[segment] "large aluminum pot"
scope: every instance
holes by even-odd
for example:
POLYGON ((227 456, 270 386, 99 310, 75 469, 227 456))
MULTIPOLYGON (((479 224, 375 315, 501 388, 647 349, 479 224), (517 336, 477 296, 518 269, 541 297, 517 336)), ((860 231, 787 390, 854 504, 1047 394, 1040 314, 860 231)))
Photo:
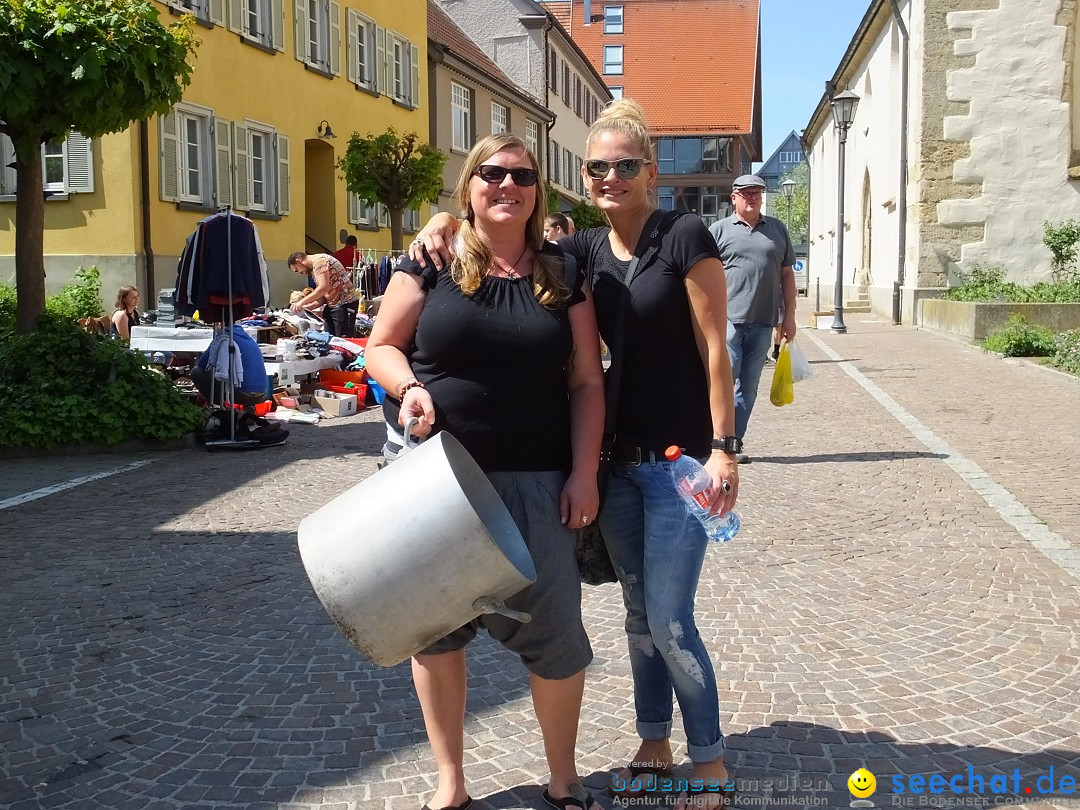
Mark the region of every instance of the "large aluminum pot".
POLYGON ((300 522, 298 533, 300 554, 311 584, 327 612, 354 647, 375 664, 390 667, 401 662, 483 613, 498 612, 524 622, 531 618, 500 603, 536 581, 534 563, 514 521, 483 472, 459 442, 444 431, 417 445, 410 438, 411 424, 406 426, 406 447, 392 463, 334 499, 300 522))

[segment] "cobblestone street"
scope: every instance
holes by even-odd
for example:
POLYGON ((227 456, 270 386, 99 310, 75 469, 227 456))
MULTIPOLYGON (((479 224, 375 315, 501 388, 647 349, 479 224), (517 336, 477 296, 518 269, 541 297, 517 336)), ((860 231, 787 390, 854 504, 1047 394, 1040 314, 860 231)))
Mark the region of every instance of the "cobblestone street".
MULTIPOLYGON (((1026 362, 1006 360, 929 333, 853 315, 846 336, 805 329, 799 338, 816 374, 796 387, 795 405, 777 409, 768 402, 769 367, 746 440, 753 463, 740 469, 742 533, 728 545, 709 549, 698 602, 699 627, 716 665, 729 758, 743 807, 849 807, 848 776, 861 766, 877 775, 876 807, 938 799, 994 806, 990 777, 1007 774, 1009 805, 1080 807, 1056 787, 1080 772, 1080 381, 1026 362), (987 784, 985 796, 891 792, 913 775, 969 775, 969 765, 987 784), (1050 775, 1056 796, 1039 795, 1050 775)), ((0 807, 6 808, 340 808, 344 810, 418 810, 432 791, 435 774, 407 664, 380 670, 354 652, 326 615, 307 582, 295 543, 300 519, 373 471, 385 433, 378 408, 316 426, 292 426, 287 445, 249 453, 178 452, 0 461, 0 807), (141 461, 148 463, 43 497, 16 502, 22 493, 141 461)), ((476 808, 541 808, 547 769, 523 667, 483 635, 470 647, 466 769, 476 808)), ((596 657, 589 670, 579 740, 581 773, 604 809, 609 768, 623 764, 636 748, 621 595, 612 585, 585 590, 585 614, 596 657)), ((679 716, 675 718, 679 774, 689 772, 679 716)), ((679 396, 678 385, 657 370, 657 396, 679 396)))

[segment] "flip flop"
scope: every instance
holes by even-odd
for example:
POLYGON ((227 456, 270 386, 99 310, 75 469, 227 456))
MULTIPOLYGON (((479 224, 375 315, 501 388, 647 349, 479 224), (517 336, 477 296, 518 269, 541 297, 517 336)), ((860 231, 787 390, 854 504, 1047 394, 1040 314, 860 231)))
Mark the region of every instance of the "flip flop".
POLYGON ((559 810, 567 810, 570 808, 580 808, 580 810, 588 810, 596 805, 594 800, 579 783, 575 783, 569 787, 574 795, 563 798, 557 799, 552 796, 546 788, 542 795, 544 801, 549 805, 559 810))
MULTIPOLYGON (((469 809, 473 803, 473 798, 467 798, 464 802, 459 805, 442 808, 437 808, 434 810, 469 810, 469 809)), ((433 810, 426 804, 420 810, 433 810)))

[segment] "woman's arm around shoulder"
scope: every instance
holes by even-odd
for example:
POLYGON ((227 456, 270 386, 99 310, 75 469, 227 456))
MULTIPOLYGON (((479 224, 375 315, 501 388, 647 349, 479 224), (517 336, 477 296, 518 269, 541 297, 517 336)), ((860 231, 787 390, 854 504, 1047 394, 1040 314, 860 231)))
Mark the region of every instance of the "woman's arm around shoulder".
MULTIPOLYGON (((717 439, 734 435, 734 401, 733 378, 727 347, 726 283, 723 265, 717 258, 701 259, 689 269, 685 282, 690 305, 692 324, 699 353, 706 372, 713 437, 717 439)), ((729 512, 737 500, 739 482, 737 462, 734 456, 714 450, 705 466, 713 480, 713 491, 717 494, 710 511, 714 514, 729 512), (725 492, 724 483, 730 484, 730 491, 725 492)))

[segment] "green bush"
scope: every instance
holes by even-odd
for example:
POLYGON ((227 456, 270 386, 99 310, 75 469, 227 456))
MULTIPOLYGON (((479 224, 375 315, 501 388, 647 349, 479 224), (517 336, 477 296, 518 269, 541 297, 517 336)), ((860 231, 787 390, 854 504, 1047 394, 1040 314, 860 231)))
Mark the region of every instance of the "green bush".
POLYGON ((186 401, 168 378, 147 368, 142 354, 128 350, 121 341, 87 335, 69 318, 46 312, 34 332, 22 335, 10 329, 0 335, 0 446, 45 448, 89 442, 115 443, 125 439, 163 440, 174 439, 197 428, 203 415, 200 409, 186 401))
POLYGON ((1073 271, 1061 272, 1052 282, 1039 282, 1031 286, 1023 286, 1005 280, 1005 268, 998 266, 987 266, 975 263, 970 272, 956 271, 960 284, 947 290, 944 296, 948 300, 995 303, 1071 303, 1080 302, 1080 273, 1073 271))
POLYGON ((1053 354, 1052 365, 1064 371, 1080 376, 1080 329, 1076 329, 1058 335, 1053 354))
MULTIPOLYGON (((64 286, 59 293, 46 297, 46 311, 60 319, 65 319, 74 322, 85 317, 96 317, 102 314, 101 283, 100 274, 96 266, 78 268, 69 283, 64 286)), ((15 327, 17 294, 14 287, 0 283, 0 331, 15 327)))
POLYGON ((1053 255, 1052 262, 1056 279, 1068 272, 1075 264, 1077 256, 1077 244, 1080 240, 1080 223, 1075 220, 1066 220, 1056 227, 1048 221, 1044 221, 1044 243, 1053 255))
POLYGON ((1052 356, 1055 350, 1055 333, 1047 327, 1028 323, 1024 317, 1019 315, 1011 315, 1004 328, 987 336, 983 343, 984 349, 1013 357, 1052 356))

